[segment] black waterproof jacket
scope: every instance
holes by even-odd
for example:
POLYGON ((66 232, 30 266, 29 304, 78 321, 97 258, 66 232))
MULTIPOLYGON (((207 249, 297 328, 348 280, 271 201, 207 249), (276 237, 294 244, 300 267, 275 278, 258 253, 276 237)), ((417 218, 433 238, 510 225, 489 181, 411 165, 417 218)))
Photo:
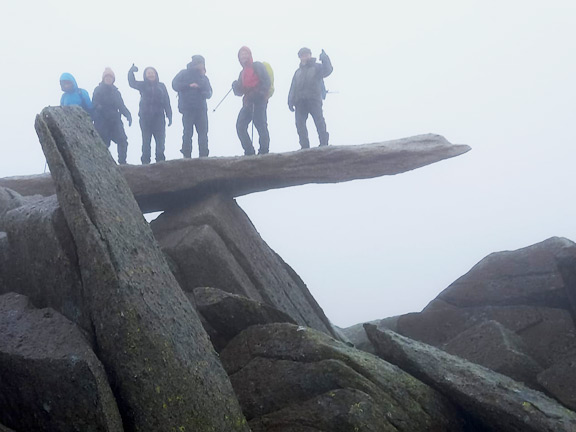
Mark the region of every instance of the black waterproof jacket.
POLYGON ((105 123, 112 124, 120 121, 122 114, 131 121, 131 114, 125 105, 121 95, 117 87, 113 85, 109 85, 102 82, 94 89, 92 100, 93 108, 93 119, 95 123, 105 123))
POLYGON ((158 116, 164 117, 164 114, 171 122, 172 118, 172 111, 169 96, 165 85, 159 81, 158 75, 156 72, 156 81, 151 81, 145 78, 146 68, 143 73, 144 81, 136 81, 133 71, 129 71, 128 76, 129 86, 140 91, 141 97, 139 107, 139 115, 142 120, 150 120, 158 116))
POLYGON ((296 71, 293 78, 289 92, 288 101, 288 106, 295 106, 300 102, 306 100, 317 100, 321 102, 323 98, 324 88, 323 79, 331 74, 333 70, 331 62, 328 56, 325 54, 321 56, 321 63, 317 63, 315 58, 311 58, 306 64, 300 66, 296 71))
POLYGON ((195 68, 189 63, 186 68, 178 73, 172 82, 172 87, 178 94, 178 108, 181 113, 199 109, 207 110, 207 99, 211 98, 213 91, 209 80, 205 75, 195 68), (189 87, 195 82, 200 87, 189 87))

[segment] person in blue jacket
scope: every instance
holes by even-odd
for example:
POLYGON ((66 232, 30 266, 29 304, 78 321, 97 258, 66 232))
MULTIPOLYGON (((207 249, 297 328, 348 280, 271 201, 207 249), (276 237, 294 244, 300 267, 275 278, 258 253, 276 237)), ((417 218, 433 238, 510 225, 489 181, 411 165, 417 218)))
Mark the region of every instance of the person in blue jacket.
POLYGON ((60 102, 61 106, 79 105, 87 112, 91 115, 92 113, 92 104, 88 92, 84 89, 79 88, 75 79, 71 73, 63 73, 60 78, 60 85, 63 92, 60 102))

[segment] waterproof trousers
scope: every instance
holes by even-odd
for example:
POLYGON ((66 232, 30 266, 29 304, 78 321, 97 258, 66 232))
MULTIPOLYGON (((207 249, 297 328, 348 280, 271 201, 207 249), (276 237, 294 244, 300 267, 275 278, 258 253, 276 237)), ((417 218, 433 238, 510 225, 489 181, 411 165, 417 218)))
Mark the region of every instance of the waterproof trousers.
POLYGON ((159 115, 149 118, 140 118, 140 125, 142 133, 142 153, 141 160, 142 164, 149 164, 151 160, 151 140, 154 136, 155 144, 155 158, 156 162, 164 161, 165 157, 164 153, 165 149, 166 127, 166 123, 164 115, 159 115))
POLYGON ((192 151, 192 141, 194 129, 195 126, 198 137, 199 157, 206 157, 209 155, 208 142, 208 119, 207 110, 203 108, 186 111, 182 113, 183 130, 182 145, 181 153, 183 154, 185 158, 190 158, 192 151))
POLYGON ((319 145, 324 146, 328 145, 329 135, 327 131, 326 123, 323 115, 322 104, 321 100, 310 99, 310 100, 299 101, 295 106, 295 119, 296 127, 299 138, 300 145, 302 149, 309 148, 310 144, 306 122, 308 118, 308 115, 311 115, 315 124, 319 138, 319 145))
POLYGON ((117 144, 118 158, 118 164, 126 164, 128 143, 124 128, 121 120, 119 118, 112 120, 101 120, 95 121, 95 128, 106 145, 109 149, 111 141, 115 142, 117 144))
POLYGON ((244 151, 244 155, 254 155, 255 151, 251 137, 248 131, 248 126, 251 121, 256 128, 259 136, 259 154, 267 154, 269 151, 270 136, 269 135, 267 120, 267 107, 268 101, 264 99, 257 99, 256 101, 245 103, 239 113, 236 125, 237 133, 244 151))

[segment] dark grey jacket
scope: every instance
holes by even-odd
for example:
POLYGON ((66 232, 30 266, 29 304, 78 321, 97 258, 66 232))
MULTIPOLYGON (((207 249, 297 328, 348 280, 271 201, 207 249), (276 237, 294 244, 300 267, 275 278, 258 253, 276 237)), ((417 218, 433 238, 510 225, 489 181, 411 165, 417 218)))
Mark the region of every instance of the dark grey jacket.
POLYGON ((172 87, 178 94, 178 107, 180 112, 191 111, 197 109, 207 110, 207 101, 212 95, 212 88, 209 79, 199 71, 192 67, 192 63, 188 63, 187 68, 178 73, 172 82, 172 87), (193 83, 199 84, 197 88, 189 87, 193 83))
POLYGON ((328 56, 324 54, 321 57, 321 63, 317 63, 315 58, 311 58, 306 64, 300 66, 295 72, 290 89, 288 99, 288 105, 292 107, 305 100, 315 100, 322 101, 323 97, 324 89, 323 79, 331 74, 333 70, 331 62, 328 56))
POLYGON ((106 84, 102 82, 94 90, 92 99, 93 109, 93 119, 95 123, 116 123, 120 121, 122 114, 131 121, 132 117, 124 102, 120 93, 116 86, 106 84))
POLYGON ((132 68, 128 74, 128 78, 129 86, 135 89, 139 90, 141 97, 139 107, 139 115, 145 122, 158 117, 164 117, 165 114, 171 123, 172 117, 172 111, 169 96, 165 85, 159 80, 157 71, 153 68, 156 73, 156 81, 151 81, 147 80, 145 75, 148 68, 143 71, 143 81, 136 81, 132 68))

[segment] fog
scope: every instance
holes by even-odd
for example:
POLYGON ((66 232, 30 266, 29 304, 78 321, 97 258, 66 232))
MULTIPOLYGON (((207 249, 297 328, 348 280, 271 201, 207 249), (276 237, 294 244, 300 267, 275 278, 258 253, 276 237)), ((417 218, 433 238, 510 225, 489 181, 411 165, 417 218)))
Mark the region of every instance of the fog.
MULTIPOLYGON (((299 149, 293 114, 286 107, 291 77, 298 66, 297 49, 307 45, 316 57, 324 48, 335 68, 325 83, 330 92, 324 106, 331 145, 353 145, 391 140, 426 133, 439 133, 451 142, 473 147, 468 154, 400 175, 331 185, 309 185, 259 193, 237 199, 264 239, 301 276, 330 319, 339 327, 419 310, 488 253, 524 247, 556 235, 576 240, 576 209, 571 188, 576 184, 575 79, 576 3, 569 1, 413 1, 358 1, 351 3, 293 1, 282 5, 267 1, 219 2, 114 2, 106 0, 87 5, 73 1, 13 2, 2 7, 7 22, 0 29, 2 65, 0 72, 2 151, 0 177, 43 173, 45 160, 33 128, 34 117, 46 105, 58 105, 61 93, 58 81, 61 72, 70 72, 91 95, 107 65, 116 72, 116 84, 135 120, 126 130, 129 140, 128 163, 140 163, 140 132, 137 120, 139 93, 128 87, 127 73, 132 62, 139 66, 138 80, 145 66, 156 67, 170 94, 175 119, 167 134, 166 159, 180 158, 182 124, 171 82, 194 54, 203 54, 215 96, 209 101, 209 135, 210 157, 242 155, 234 124, 242 101, 231 94, 216 112, 212 111, 241 71, 236 54, 242 44, 251 47, 255 59, 269 62, 274 67, 276 92, 268 106, 272 153, 299 149)), ((308 122, 312 147, 319 143, 312 120, 308 122)), ((196 138, 192 157, 198 157, 196 138)))

